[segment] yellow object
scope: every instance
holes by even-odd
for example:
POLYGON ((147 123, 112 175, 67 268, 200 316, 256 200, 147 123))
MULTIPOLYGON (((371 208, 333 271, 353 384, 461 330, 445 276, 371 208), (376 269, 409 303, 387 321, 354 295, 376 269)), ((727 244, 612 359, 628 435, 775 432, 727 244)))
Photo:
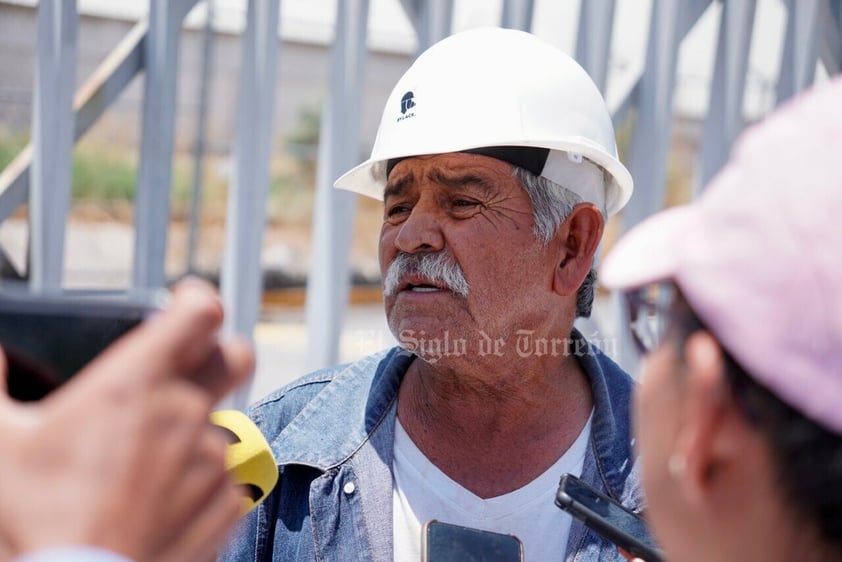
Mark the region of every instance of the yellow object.
POLYGON ((246 514, 266 498, 278 481, 278 469, 268 443, 259 429, 246 415, 237 410, 221 410, 210 413, 211 422, 229 433, 229 444, 226 454, 226 467, 233 480, 247 488, 247 493, 243 498, 242 515, 246 514))

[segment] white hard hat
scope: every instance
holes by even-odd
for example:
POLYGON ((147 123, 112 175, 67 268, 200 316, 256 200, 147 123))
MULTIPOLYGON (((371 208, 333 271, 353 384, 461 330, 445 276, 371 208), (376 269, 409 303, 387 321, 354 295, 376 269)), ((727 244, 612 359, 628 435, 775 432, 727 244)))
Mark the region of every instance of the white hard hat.
MULTIPOLYGON (((335 181, 335 187, 382 199, 389 162, 412 156, 476 150, 500 157, 495 151, 512 152, 512 147, 531 147, 544 150, 542 160, 530 170, 582 195, 611 214, 620 210, 630 198, 633 188, 632 178, 618 158, 612 121, 600 92, 583 68, 561 50, 529 33, 501 28, 480 28, 455 34, 437 43, 421 54, 394 87, 386 103, 370 158, 335 181), (605 189, 579 189, 570 182, 569 164, 583 161, 595 164, 607 173, 599 185, 605 189)), ((513 148, 514 152, 543 153, 513 148)), ((521 164, 517 157, 508 160, 521 164)))

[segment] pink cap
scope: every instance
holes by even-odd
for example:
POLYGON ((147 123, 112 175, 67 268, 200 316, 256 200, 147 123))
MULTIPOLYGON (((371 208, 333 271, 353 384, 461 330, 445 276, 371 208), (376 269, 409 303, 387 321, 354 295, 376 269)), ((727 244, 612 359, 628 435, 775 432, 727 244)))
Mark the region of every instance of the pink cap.
POLYGON ((661 280, 674 279, 694 310, 722 344, 753 377, 807 417, 837 433, 842 433, 842 78, 814 87, 741 135, 726 167, 715 177, 701 196, 691 204, 655 214, 631 230, 606 257, 600 274, 603 285, 625 290, 661 280))

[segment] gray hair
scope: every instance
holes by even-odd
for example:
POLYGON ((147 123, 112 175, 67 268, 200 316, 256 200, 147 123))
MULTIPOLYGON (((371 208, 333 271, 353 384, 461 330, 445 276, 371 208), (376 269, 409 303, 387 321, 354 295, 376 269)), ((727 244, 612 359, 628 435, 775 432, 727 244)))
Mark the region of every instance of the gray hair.
MULTIPOLYGON (((577 194, 554 182, 542 176, 538 176, 522 168, 515 166, 513 175, 518 178, 530 198, 533 209, 534 231, 535 237, 543 243, 548 244, 552 239, 559 227, 570 214, 575 206, 583 202, 582 198, 577 194)), ((590 318, 595 292, 595 287, 597 278, 596 271, 593 265, 577 291, 576 317, 590 318)), ((603 217, 606 213, 601 209, 603 217)))

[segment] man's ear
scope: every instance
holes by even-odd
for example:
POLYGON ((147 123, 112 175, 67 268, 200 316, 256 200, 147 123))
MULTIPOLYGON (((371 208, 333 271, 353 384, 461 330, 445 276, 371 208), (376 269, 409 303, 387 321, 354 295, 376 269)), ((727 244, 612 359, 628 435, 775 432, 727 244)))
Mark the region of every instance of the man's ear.
POLYGON ((556 237, 559 249, 558 261, 553 280, 553 288, 556 293, 563 296, 575 294, 593 265, 593 259, 601 240, 604 228, 604 221, 602 215, 595 205, 588 203, 583 203, 574 207, 570 214, 559 228, 556 237))
POLYGON ((684 355, 686 370, 683 376, 686 386, 684 394, 684 411, 673 457, 682 459, 681 475, 672 475, 680 480, 680 487, 688 500, 700 506, 730 487, 730 483, 744 481, 746 468, 754 463, 746 457, 752 456, 758 442, 755 432, 751 429, 734 397, 726 377, 724 357, 720 345, 709 332, 699 331, 690 336, 685 344, 684 355))

